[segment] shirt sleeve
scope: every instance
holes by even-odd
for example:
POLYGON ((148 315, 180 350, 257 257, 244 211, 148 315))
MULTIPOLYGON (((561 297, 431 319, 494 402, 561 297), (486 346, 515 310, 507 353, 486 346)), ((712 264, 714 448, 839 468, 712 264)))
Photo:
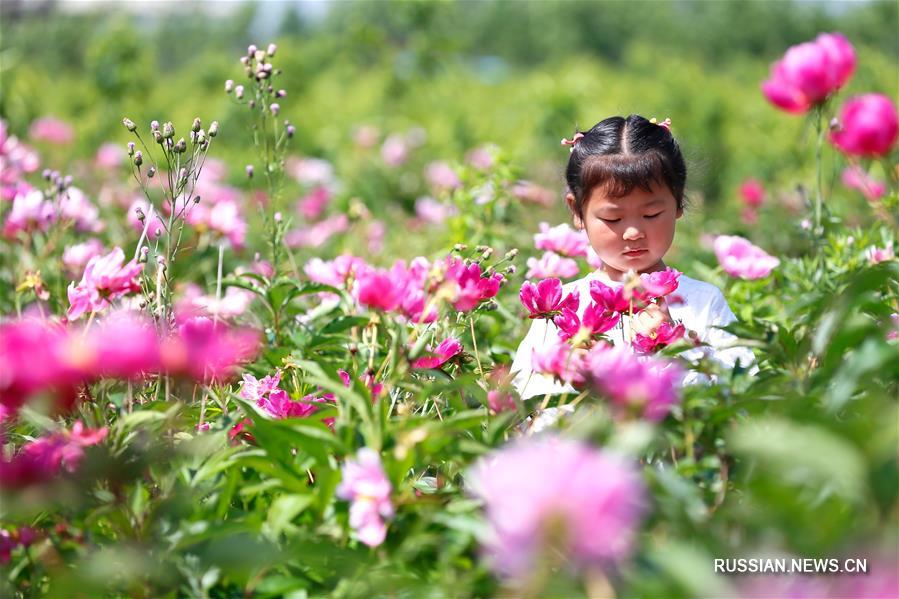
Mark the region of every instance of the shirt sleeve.
POLYGON ((732 368, 739 362, 743 367, 747 367, 755 361, 755 357, 752 351, 747 347, 738 345, 740 340, 734 335, 720 328, 735 322, 737 319, 720 290, 716 289, 709 307, 708 318, 705 335, 702 340, 709 344, 711 351, 707 354, 727 368, 732 368))
POLYGON ((525 337, 520 344, 516 352, 511 368, 511 372, 514 376, 513 385, 523 400, 538 395, 565 393, 574 390, 569 386, 559 383, 553 377, 532 371, 532 355, 535 350, 557 341, 557 334, 554 326, 550 326, 545 319, 535 319, 525 337))

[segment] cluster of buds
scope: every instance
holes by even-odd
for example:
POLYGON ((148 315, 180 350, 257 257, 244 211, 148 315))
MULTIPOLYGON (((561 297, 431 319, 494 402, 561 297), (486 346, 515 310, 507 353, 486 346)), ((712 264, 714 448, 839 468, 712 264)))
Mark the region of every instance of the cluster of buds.
MULTIPOLYGON (((188 144, 183 136, 175 141, 175 128, 172 122, 168 121, 160 125, 159 121, 153 120, 150 124, 150 133, 155 142, 166 152, 174 154, 185 154, 188 150, 188 144)), ((218 121, 212 121, 207 132, 202 127, 202 121, 198 118, 194 118, 189 136, 191 144, 202 152, 207 152, 210 140, 217 135, 219 126, 218 121)), ((127 153, 136 167, 141 167, 144 161, 143 151, 137 150, 134 142, 128 142, 127 147, 127 153)), ((123 118, 123 124, 128 131, 134 133, 142 143, 143 142, 134 122, 128 118, 123 118)), ((156 166, 151 166, 147 173, 148 177, 152 178, 156 173, 156 166)), ((144 146, 145 150, 149 149, 144 146)))
POLYGON ((48 188, 46 191, 45 195, 50 196, 63 193, 73 184, 73 177, 70 175, 63 175, 56 170, 44 169, 42 173, 42 178, 48 182, 48 188))
MULTIPOLYGON (((281 70, 274 67, 271 61, 277 51, 277 46, 271 42, 266 49, 261 49, 254 45, 250 45, 247 49, 247 54, 239 58, 246 75, 257 91, 246 100, 249 109, 256 109, 257 105, 261 110, 269 112, 273 116, 278 116, 281 106, 276 100, 287 96, 285 89, 276 89, 272 83, 274 77, 281 74, 281 70)), ((225 92, 233 95, 238 101, 243 102, 248 93, 244 85, 240 85, 229 79, 225 83, 225 92)), ((293 127, 285 120, 285 127, 290 127, 291 131, 289 135, 293 134, 293 127)))

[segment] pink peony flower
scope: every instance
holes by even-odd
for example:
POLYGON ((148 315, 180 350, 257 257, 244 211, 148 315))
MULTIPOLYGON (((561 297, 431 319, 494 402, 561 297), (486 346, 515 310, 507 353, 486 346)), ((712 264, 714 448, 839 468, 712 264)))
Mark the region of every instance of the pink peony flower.
POLYGON ((381 270, 373 270, 358 276, 356 287, 356 298, 361 306, 386 311, 395 310, 403 298, 402 293, 404 286, 404 281, 397 281, 393 273, 381 270))
POLYGON ((386 138, 381 147, 381 158, 389 167, 398 167, 407 161, 409 156, 410 150, 409 145, 402 135, 394 134, 386 138))
POLYGON ((533 257, 527 259, 528 270, 524 276, 528 279, 563 278, 571 278, 577 276, 580 271, 579 267, 576 261, 572 259, 563 257, 550 251, 546 251, 539 260, 533 257))
POLYGON ((467 312, 477 307, 480 303, 496 296, 504 279, 501 274, 496 273, 485 277, 479 264, 475 263, 465 266, 464 261, 454 258, 447 258, 446 263, 447 270, 445 276, 446 280, 456 283, 458 290, 452 301, 453 307, 460 312, 467 312))
POLYGON ((581 334, 585 339, 593 339, 616 326, 620 320, 620 313, 607 310, 600 305, 592 303, 584 309, 583 319, 578 316, 575 310, 565 309, 553 321, 559 329, 559 337, 563 340, 568 340, 581 334))
MULTIPOLYGON (((241 397, 253 402, 268 414, 276 419, 295 418, 302 418, 308 416, 316 411, 315 398, 308 396, 301 401, 295 401, 290 398, 287 392, 278 387, 280 380, 280 371, 276 371, 273 376, 267 376, 260 380, 249 374, 244 374, 242 387, 240 393, 241 397)), ((324 401, 318 398, 318 402, 324 401)))
POLYGON ((430 197, 420 197, 415 202, 415 210, 417 217, 426 223, 437 225, 441 224, 448 218, 456 215, 458 211, 455 205, 445 204, 430 197))
POLYGON ((300 247, 319 247, 325 244, 333 235, 346 231, 349 227, 349 220, 346 214, 338 214, 308 227, 295 229, 287 233, 285 240, 289 247, 293 248, 300 247))
POLYGON ((101 255, 105 250, 101 241, 95 238, 92 238, 84 242, 66 247, 63 253, 62 262, 67 272, 73 276, 83 271, 89 260, 95 256, 101 255))
POLYGON ((559 279, 552 278, 539 281, 536 285, 528 281, 522 285, 519 296, 521 302, 529 312, 529 319, 537 318, 550 319, 560 314, 566 308, 576 311, 579 305, 579 296, 575 293, 570 293, 563 297, 562 285, 559 279))
POLYGON ((29 442, 15 455, 8 461, 0 457, 0 482, 6 488, 20 488, 48 481, 58 476, 60 472, 75 473, 85 453, 84 448, 98 444, 104 440, 109 430, 105 427, 98 429, 87 429, 80 420, 75 422, 71 430, 62 430, 29 442))
POLYGON ((204 383, 225 381, 234 375, 237 367, 241 363, 251 359, 258 353, 259 335, 255 330, 231 328, 221 322, 215 323, 212 319, 199 316, 185 318, 179 325, 174 335, 165 340, 162 345, 162 362, 164 367, 174 374, 187 376, 204 383))
POLYGON ((71 304, 66 316, 73 321, 86 312, 96 312, 102 310, 114 300, 133 292, 139 292, 141 288, 137 279, 143 269, 143 264, 137 263, 134 259, 123 265, 125 257, 121 248, 116 247, 107 255, 94 257, 89 260, 79 285, 71 283, 68 289, 68 298, 71 304))
POLYGON ((605 310, 615 312, 625 313, 631 311, 631 301, 625 294, 624 286, 611 287, 597 280, 591 280, 589 287, 591 298, 605 310))
POLYGON ((288 160, 286 170, 292 176, 300 183, 307 186, 320 186, 331 187, 336 181, 333 165, 326 160, 317 158, 305 157, 307 158, 291 158, 288 160))
POLYGON ((13 199, 13 205, 4 222, 3 235, 9 238, 13 238, 20 232, 47 231, 52 223, 56 220, 56 212, 52 203, 46 199, 40 190, 31 190, 24 193, 17 193, 13 199))
POLYGON ((490 534, 483 543, 483 549, 495 570, 506 577, 524 578, 534 571, 541 559, 561 560, 574 568, 609 567, 630 557, 645 505, 645 489, 637 469, 616 455, 597 450, 581 442, 554 437, 542 436, 518 441, 482 458, 469 472, 466 482, 472 494, 483 501, 490 534))
POLYGON ((726 273, 732 276, 750 280, 767 277, 780 263, 779 259, 771 256, 744 238, 737 236, 727 236, 721 235, 715 238, 714 251, 721 266, 726 273))
POLYGON ((888 155, 899 137, 899 115, 896 107, 890 98, 882 94, 866 94, 848 100, 842 107, 839 118, 840 126, 830 134, 830 141, 844 153, 858 156, 879 157, 888 155))
POLYGON ((752 208, 757 208, 762 205, 765 195, 765 191, 760 181, 756 179, 751 178, 744 181, 739 188, 739 194, 745 206, 752 208))
POLYGON ((683 274, 672 267, 668 267, 663 271, 642 274, 640 277, 642 287, 649 296, 655 298, 666 296, 672 293, 678 288, 679 282, 679 277, 683 274))
POLYGON ((233 249, 241 249, 244 245, 246 237, 247 224, 240 207, 236 202, 228 201, 221 201, 209 207, 208 220, 208 225, 210 229, 227 239, 233 249))
POLYGON ((532 367, 534 372, 550 375, 563 382, 575 385, 580 385, 585 381, 582 373, 583 361, 582 355, 574 350, 571 346, 566 343, 560 341, 541 348, 534 348, 532 356, 532 367))
POLYGON ((895 258, 892 242, 888 242, 884 248, 879 248, 872 246, 865 251, 865 255, 871 265, 874 265, 884 261, 891 260, 895 258))
POLYGON ((513 411, 517 409, 517 402, 513 393, 498 389, 491 389, 487 395, 487 402, 489 411, 494 414, 499 414, 508 411, 513 411))
POLYGON ((314 221, 320 217, 331 200, 331 193, 327 187, 319 185, 315 187, 297 203, 297 211, 305 220, 314 221))
POLYGON ((633 341, 633 345, 639 353, 647 354, 654 352, 684 337, 685 331, 684 325, 680 324, 675 325, 669 322, 662 322, 655 331, 647 335, 641 333, 637 333, 633 341))
POLYGON ((85 194, 79 189, 75 187, 69 187, 63 194, 59 201, 59 214, 60 218, 73 222, 77 232, 98 232, 102 230, 103 226, 99 219, 99 209, 89 201, 85 194))
POLYGON ((434 349, 428 348, 428 351, 434 355, 416 359, 412 363, 412 369, 437 369, 456 356, 462 353, 463 349, 461 342, 452 336, 443 341, 434 349))
POLYGON ((585 231, 574 230, 568 224, 561 224, 555 227, 550 227, 546 222, 540 222, 540 232, 534 235, 535 248, 559 254, 563 256, 572 257, 587 256, 587 250, 589 242, 585 231))
POLYGON ((821 34, 813 41, 800 44, 789 48, 782 59, 772 65, 770 78, 762 83, 762 91, 769 101, 776 106, 790 113, 800 113, 808 111, 814 105, 824 101, 827 97, 844 85, 853 74, 856 64, 856 56, 852 46, 840 33, 821 34))
POLYGON ((624 348, 598 345, 585 356, 585 370, 590 385, 611 400, 613 405, 619 409, 629 412, 639 411, 646 420, 655 421, 663 420, 673 406, 679 402, 679 389, 683 374, 676 364, 636 356, 624 348))
POLYGON ((159 338, 153 323, 137 312, 124 310, 110 314, 84 332, 76 330, 72 331, 65 343, 65 358, 68 364, 78 367, 86 377, 95 378, 103 377, 135 380, 140 379, 151 373, 158 372, 161 366, 159 338))
POLYGON ((55 144, 63 145, 71 143, 74 139, 74 130, 68 123, 59 119, 52 117, 45 117, 35 120, 32 124, 28 133, 31 139, 45 141, 55 144))
POLYGON ((425 178, 430 186, 436 191, 451 191, 461 186, 461 181, 456 173, 450 165, 443 161, 434 161, 427 165, 425 172, 425 178))
POLYGON ((142 233, 145 227, 147 231, 147 239, 154 240, 161 236, 165 229, 162 218, 150 204, 144 198, 136 197, 128 209, 127 214, 127 220, 134 230, 142 233), (138 216, 139 211, 143 213, 145 219, 142 223, 138 216), (146 223, 148 218, 149 224, 146 223))
POLYGON ((347 458, 342 469, 342 479, 336 490, 337 497, 352 502, 350 507, 349 522, 361 542, 372 547, 381 545, 386 537, 387 527, 384 520, 394 516, 394 509, 390 499, 392 488, 391 484, 385 473, 378 453, 371 448, 363 448, 358 451, 355 459, 347 458))
POLYGON ((482 171, 487 171, 495 164, 495 155, 498 151, 495 146, 489 144, 474 148, 465 154, 465 162, 476 169, 482 171))
POLYGON ((350 255, 342 255, 330 261, 324 261, 319 258, 311 258, 304 267, 304 271, 310 280, 339 288, 344 287, 348 281, 355 278, 371 269, 363 259, 350 255))
POLYGON ((872 202, 878 200, 886 194, 887 188, 886 184, 871 177, 860 167, 856 166, 851 166, 844 169, 841 179, 844 185, 848 188, 860 191, 867 200, 872 202))
POLYGON ((100 146, 95 156, 94 161, 95 165, 100 169, 114 170, 120 167, 124 164, 126 153, 118 143, 107 142, 100 146))

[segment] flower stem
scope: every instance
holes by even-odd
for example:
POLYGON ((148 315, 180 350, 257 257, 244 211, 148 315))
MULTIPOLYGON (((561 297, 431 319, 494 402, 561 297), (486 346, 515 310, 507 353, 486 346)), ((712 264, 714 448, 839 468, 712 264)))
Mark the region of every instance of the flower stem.
POLYGON ((823 117, 823 104, 818 104, 815 109, 816 147, 815 153, 816 169, 816 186, 815 193, 814 220, 815 226, 814 231, 817 236, 823 236, 822 217, 823 197, 822 199, 823 182, 822 151, 824 138, 823 117))

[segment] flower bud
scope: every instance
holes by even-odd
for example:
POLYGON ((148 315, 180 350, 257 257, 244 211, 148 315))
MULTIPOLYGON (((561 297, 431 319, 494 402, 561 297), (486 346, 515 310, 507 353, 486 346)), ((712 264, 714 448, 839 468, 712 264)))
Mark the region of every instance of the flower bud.
POLYGON ((195 132, 199 132, 202 126, 201 119, 198 117, 196 117, 193 122, 192 127, 192 131, 195 132))
POLYGON ((490 258, 490 257, 493 253, 493 248, 488 248, 482 252, 481 258, 482 260, 486 260, 490 258))
POLYGON ((73 177, 70 175, 68 175, 64 177, 63 182, 62 182, 64 187, 67 188, 71 186, 73 182, 73 177))
POLYGON ((262 69, 264 70, 258 70, 255 75, 256 79, 261 81, 268 78, 269 74, 266 70, 262 69))
POLYGON ((194 205, 195 204, 199 204, 201 200, 201 197, 198 195, 193 198, 194 205))
POLYGON ((842 125, 837 117, 835 117, 830 120, 829 125, 829 129, 832 131, 839 131, 842 129, 842 125))
POLYGON ((211 138, 216 137, 216 136, 218 132, 219 124, 217 121, 213 121, 210 125, 208 132, 209 137, 211 138))
POLYGON ((143 246, 141 249, 140 254, 140 262, 146 262, 148 257, 149 252, 149 248, 147 246, 143 246))
POLYGON ((494 311, 498 309, 498 304, 495 300, 491 300, 487 302, 486 302, 482 305, 481 309, 485 311, 494 311))
POLYGON ((281 212, 275 212, 274 216, 273 217, 275 222, 279 223, 282 222, 283 218, 281 212))
POLYGON ((270 43, 267 48, 266 52, 269 57, 271 57, 275 56, 277 48, 276 44, 272 43, 270 43))
POLYGON ((143 161, 142 158, 142 152, 137 150, 134 154, 133 161, 135 165, 139 167, 141 166, 143 161))
POLYGON ((287 125, 286 129, 286 133, 288 138, 293 138, 295 134, 296 131, 295 126, 291 125, 287 125))
POLYGON ((135 210, 135 212, 136 216, 139 222, 143 223, 145 219, 145 214, 142 208, 138 206, 135 210))
POLYGON ((254 173, 254 169, 252 165, 247 165, 245 170, 248 178, 252 178, 254 173))
POLYGON ((279 114, 280 110, 280 105, 277 103, 272 103, 269 108, 273 116, 277 116, 279 114))
POLYGON ((250 109, 254 109, 256 105, 256 104, 255 100, 251 100, 248 102, 248 106, 250 109))
POLYGON ((518 255, 519 251, 517 248, 513 248, 504 255, 505 259, 509 260, 513 259, 518 255))
POLYGON ((233 90, 234 86, 234 81, 230 79, 227 79, 225 83, 225 92, 230 94, 233 90))
POLYGON ((504 271, 505 274, 512 275, 516 272, 517 272, 517 267, 514 265, 509 265, 504 271))
POLYGON ((263 70, 268 73, 272 73, 273 67, 270 63, 266 63, 262 65, 262 70, 263 70))
POLYGON ((179 174, 178 181, 179 185, 183 185, 187 183, 188 173, 187 169, 183 167, 179 170, 179 174))
POLYGON ((155 167, 151 166, 148 170, 147 172, 147 176, 148 178, 152 178, 156 175, 156 171, 155 167))
POLYGON ((163 126, 163 137, 169 139, 173 138, 175 133, 175 128, 171 122, 166 122, 163 126))
POLYGON ((152 122, 151 120, 150 127, 151 131, 155 131, 154 132, 159 130, 159 123, 157 120, 153 120, 152 122))
POLYGON ((42 172, 42 178, 49 181, 53 172, 49 169, 44 169, 42 172))
POLYGON ((201 129, 200 131, 196 133, 196 142, 200 144, 201 144, 205 143, 206 139, 206 132, 201 129))
POLYGON ((240 59, 241 64, 246 65, 248 64, 249 60, 247 56, 242 56, 240 59))
POLYGON ((453 251, 457 252, 461 252, 466 250, 467 249, 467 245, 459 243, 458 243, 454 245, 453 250, 453 251))
POLYGON ((286 97, 286 91, 283 89, 279 89, 276 93, 276 97, 282 98, 280 97, 286 97))
POLYGON ((252 44, 248 46, 247 52, 247 56, 251 56, 255 55, 256 51, 258 50, 257 46, 254 44, 252 44))
POLYGON ((156 142, 161 144, 163 140, 162 134, 160 131, 156 130, 152 132, 153 137, 156 142))
POLYGON ((126 117, 127 118, 123 118, 123 124, 126 128, 128 131, 133 132, 136 130, 136 126, 134 122, 128 118, 126 117))
POLYGON ((157 255, 156 260, 157 266, 162 269, 164 270, 166 266, 165 259, 165 257, 161 255, 157 255))
POLYGON ((175 145, 174 150, 178 153, 184 153, 186 150, 186 142, 184 138, 182 136, 175 145))
POLYGON ((135 151, 135 144, 132 142, 128 142, 127 147, 127 152, 129 156, 133 156, 135 151))
POLYGON ((237 85, 235 88, 235 97, 238 99, 242 99, 244 95, 244 86, 242 85, 237 85))
POLYGON ((265 59, 266 55, 265 51, 259 50, 257 50, 254 54, 254 59, 258 62, 263 62, 265 59))

